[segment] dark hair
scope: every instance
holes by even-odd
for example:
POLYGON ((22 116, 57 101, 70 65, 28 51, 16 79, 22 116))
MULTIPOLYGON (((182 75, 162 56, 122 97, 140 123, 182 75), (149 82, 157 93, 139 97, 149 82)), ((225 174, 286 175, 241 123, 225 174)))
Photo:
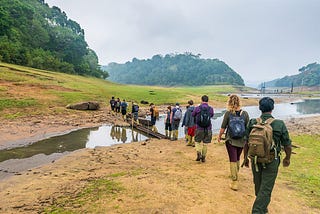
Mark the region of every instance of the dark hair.
POLYGON ((274 108, 274 100, 272 98, 268 97, 263 97, 263 98, 259 100, 259 109, 260 109, 262 113, 269 112, 271 112, 274 108))
POLYGON ((112 99, 114 99, 114 96, 112 96, 112 99))
POLYGON ((193 105, 193 100, 189 100, 188 103, 189 105, 193 105))
POLYGON ((155 103, 150 103, 150 105, 149 106, 155 105, 153 104, 155 103))
POLYGON ((170 110, 168 111, 171 111, 171 106, 169 106, 166 108, 170 110))
POLYGON ((207 95, 203 95, 201 98, 202 102, 208 102, 209 100, 209 99, 207 95))

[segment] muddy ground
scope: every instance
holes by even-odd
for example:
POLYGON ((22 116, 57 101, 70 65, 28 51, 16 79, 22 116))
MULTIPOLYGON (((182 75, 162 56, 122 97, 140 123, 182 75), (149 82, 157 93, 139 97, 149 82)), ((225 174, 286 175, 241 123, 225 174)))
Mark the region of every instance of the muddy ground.
MULTIPOLYGON (((119 193, 113 198, 107 198, 101 199, 104 209, 98 212, 103 213, 250 213, 251 206, 254 199, 254 193, 251 173, 250 169, 240 169, 240 189, 236 192, 229 189, 229 165, 224 144, 217 144, 215 137, 209 147, 207 162, 199 164, 195 160, 195 153, 194 148, 186 146, 183 139, 174 142, 166 140, 157 140, 153 139, 149 141, 94 149, 82 149, 67 155, 52 163, 25 171, 0 182, 0 213, 41 213, 44 207, 49 206, 58 198, 64 195, 77 193, 90 180, 104 177, 111 174, 137 171, 113 179, 122 184, 125 190, 119 193)), ((2 149, 33 142, 42 138, 71 130, 108 123, 124 124, 118 117, 110 114, 108 108, 95 112, 82 112, 72 113, 62 116, 39 116, 22 119, 2 122, 0 126, 1 134, 0 145, 2 149)), ((320 211, 309 208, 306 204, 286 182, 277 180, 269 210, 270 213, 320 213, 320 211)), ((317 134, 320 121, 320 116, 304 118, 292 119, 286 122, 291 133, 317 134)), ((92 208, 85 204, 71 208, 77 213, 90 213, 92 208)), ((287 169, 281 168, 280 173, 287 169)))

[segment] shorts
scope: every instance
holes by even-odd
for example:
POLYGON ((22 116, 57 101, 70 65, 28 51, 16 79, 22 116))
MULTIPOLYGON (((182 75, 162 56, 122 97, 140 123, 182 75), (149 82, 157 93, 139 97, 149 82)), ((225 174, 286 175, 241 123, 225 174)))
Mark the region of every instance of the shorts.
POLYGON ((172 130, 178 130, 179 128, 180 120, 173 120, 172 125, 172 130))
POLYGON ((206 130, 200 129, 196 129, 195 134, 195 142, 199 142, 203 141, 203 143, 211 143, 212 139, 212 130, 206 130))
POLYGON ((122 115, 126 115, 127 111, 125 110, 123 110, 121 111, 122 115))
POLYGON ((170 123, 165 123, 165 130, 167 130, 172 131, 172 127, 170 123))
POLYGON ((194 127, 188 127, 188 132, 187 130, 188 135, 194 137, 192 136, 196 136, 195 135, 196 126, 192 126, 194 127))

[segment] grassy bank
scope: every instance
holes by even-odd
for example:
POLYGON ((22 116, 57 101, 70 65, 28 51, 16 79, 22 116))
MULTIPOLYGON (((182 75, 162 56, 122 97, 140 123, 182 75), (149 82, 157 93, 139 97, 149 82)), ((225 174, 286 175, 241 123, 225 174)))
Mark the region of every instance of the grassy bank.
POLYGON ((292 136, 293 144, 299 147, 293 149, 294 154, 292 156, 291 163, 290 167, 282 170, 280 174, 280 178, 288 181, 290 187, 294 188, 298 193, 302 197, 306 200, 309 206, 317 208, 320 208, 320 170, 320 135, 301 135, 297 136, 292 136))
POLYGON ((25 114, 37 114, 46 113, 49 111, 56 111, 57 114, 63 107, 70 103, 93 100, 106 104, 112 95, 130 101, 139 101, 144 100, 158 104, 166 104, 178 102, 185 104, 189 99, 200 100, 201 95, 205 94, 209 95, 210 99, 219 102, 225 102, 227 98, 224 94, 236 92, 242 90, 248 90, 244 87, 222 86, 186 87, 163 87, 147 86, 125 85, 117 84, 100 79, 49 71, 34 69, 15 65, 0 63, 0 112, 3 112, 3 116, 7 117, 22 116, 25 114))

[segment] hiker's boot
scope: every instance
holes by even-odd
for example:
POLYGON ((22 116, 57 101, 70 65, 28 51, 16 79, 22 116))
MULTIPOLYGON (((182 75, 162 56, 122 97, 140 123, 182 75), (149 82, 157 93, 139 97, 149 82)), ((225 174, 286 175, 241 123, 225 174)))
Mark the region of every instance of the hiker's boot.
POLYGON ((238 189, 238 175, 237 162, 230 162, 230 167, 231 177, 231 181, 230 188, 235 191, 239 190, 238 189))
POLYGON ((197 152, 197 156, 196 161, 201 161, 202 157, 201 152, 197 152))
POLYGON ((171 139, 172 135, 172 131, 169 131, 169 139, 171 139))
POLYGON ((237 171, 239 174, 240 166, 240 161, 237 161, 237 171))
POLYGON ((168 139, 169 135, 168 130, 165 130, 165 135, 168 139))
POLYGON ((206 162, 206 156, 202 155, 201 160, 203 163, 206 162))
POLYGON ((178 130, 175 130, 175 140, 178 140, 178 130))
POLYGON ((207 144, 203 144, 202 151, 202 157, 201 161, 204 162, 206 161, 207 148, 207 144))
POLYGON ((187 146, 192 146, 192 136, 189 136, 188 134, 188 141, 187 146))

